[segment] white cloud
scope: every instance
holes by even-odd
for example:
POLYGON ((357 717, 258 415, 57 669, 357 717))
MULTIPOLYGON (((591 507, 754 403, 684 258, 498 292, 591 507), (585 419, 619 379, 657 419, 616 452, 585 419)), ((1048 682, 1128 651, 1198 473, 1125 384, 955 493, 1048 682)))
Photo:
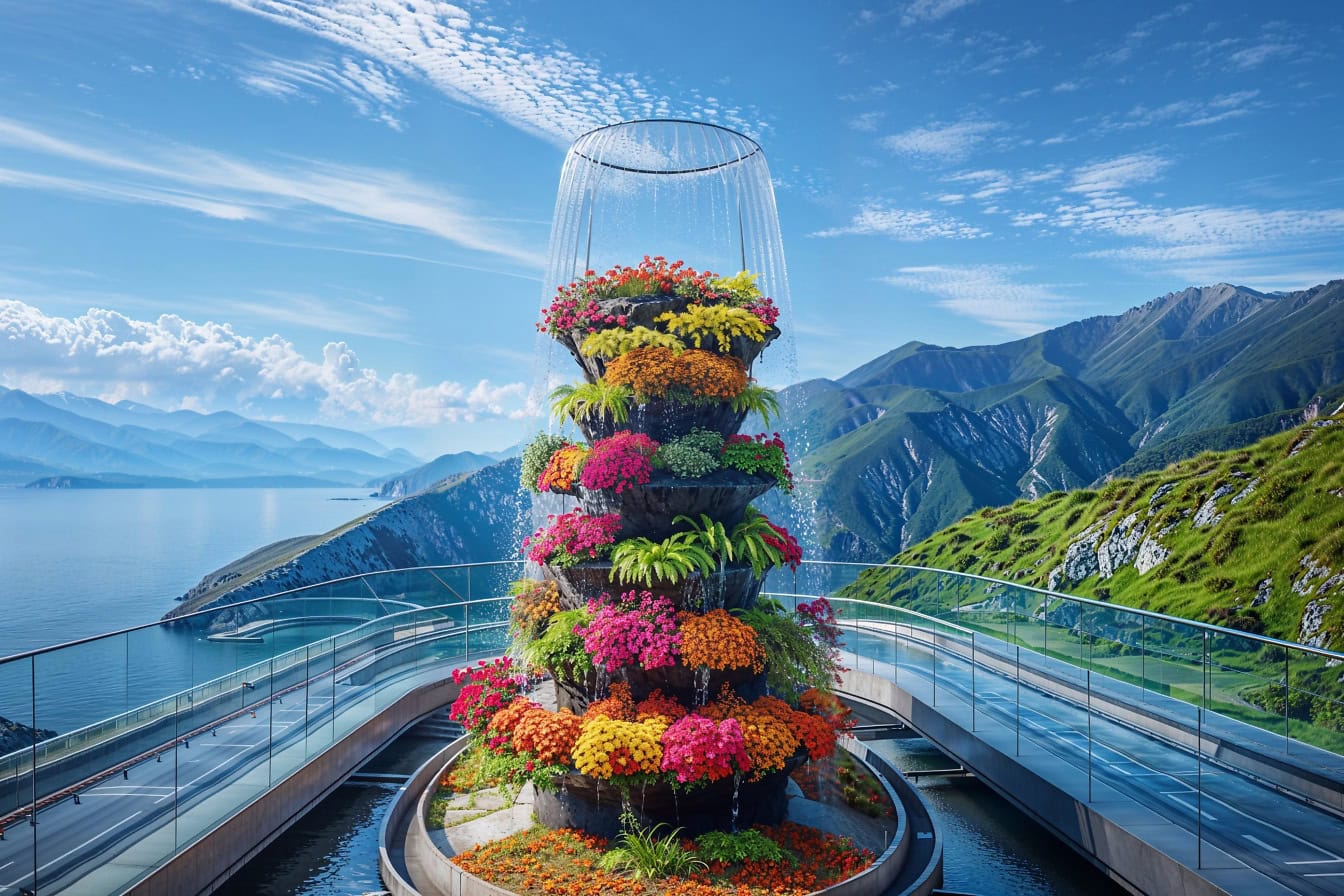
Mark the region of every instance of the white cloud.
POLYGON ((972 4, 975 0, 913 0, 902 12, 901 22, 903 26, 909 26, 921 23, 937 21, 957 10, 972 4))
POLYGON ((1246 90, 1216 96, 1208 100, 1180 100, 1154 107, 1139 104, 1129 111, 1125 120, 1118 122, 1107 122, 1104 127, 1118 129, 1123 129, 1172 124, 1178 127, 1194 127, 1205 126, 1250 114, 1266 107, 1265 102, 1257 100, 1260 90, 1246 90))
POLYGON ((505 29, 487 20, 477 21, 469 10, 438 0, 331 0, 321 4, 305 0, 215 0, 230 6, 306 33, 354 52, 385 76, 391 74, 428 83, 455 102, 492 114, 516 127, 564 146, 593 127, 630 118, 687 117, 693 112, 749 133, 759 132, 760 124, 744 112, 689 98, 687 108, 674 108, 670 100, 632 74, 604 72, 598 64, 555 43, 541 44, 531 39, 522 27, 505 29))
POLYGON ((467 249, 489 253, 535 269, 543 266, 540 252, 521 247, 517 236, 502 230, 458 196, 395 171, 335 164, 316 160, 297 160, 288 164, 261 164, 195 147, 156 142, 104 148, 57 137, 17 121, 0 117, 0 146, 6 145, 48 157, 48 161, 72 166, 79 174, 62 175, 6 170, 0 180, 15 186, 53 190, 107 200, 170 205, 229 220, 276 220, 317 210, 429 233, 467 249))
POLYGON ((404 94, 387 69, 370 60, 359 62, 353 59, 303 61, 271 57, 256 60, 241 73, 240 79, 244 85, 255 91, 285 98, 301 95, 312 90, 343 96, 362 116, 381 121, 396 130, 403 130, 403 125, 395 113, 405 102, 404 94))
POLYGON ((975 120, 965 120, 950 124, 936 123, 926 127, 915 128, 883 139, 883 146, 891 151, 910 156, 931 158, 947 161, 956 161, 964 158, 992 131, 999 126, 994 122, 975 120))
POLYGON ((951 216, 932 211, 887 208, 877 204, 868 204, 856 213, 847 226, 823 230, 810 235, 818 237, 833 237, 847 235, 879 235, 906 242, 919 242, 934 239, 971 239, 989 236, 988 232, 951 216))
POLYGON ((1276 58, 1291 56, 1301 51, 1299 47, 1292 43, 1269 40, 1234 52, 1226 58, 1236 68, 1246 70, 1256 67, 1276 58))
POLYGON ((1016 276, 1030 269, 1019 266, 982 264, 978 265, 933 265, 900 268, 896 274, 882 279, 886 284, 942 297, 934 304, 1018 336, 1030 335, 1067 320, 1080 303, 1055 291, 1057 287, 1050 284, 1017 282, 1016 276))
POLYGON ((228 323, 197 323, 173 314, 151 321, 134 320, 116 312, 97 308, 75 318, 52 317, 23 302, 0 299, 0 338, 5 344, 0 376, 11 387, 41 390, 66 389, 112 401, 131 399, 170 408, 189 407, 205 410, 234 409, 258 416, 347 424, 426 425, 508 416, 521 410, 526 390, 522 383, 496 385, 484 380, 471 386, 447 381, 423 385, 415 374, 395 373, 385 376, 361 365, 355 351, 345 342, 327 343, 320 360, 309 359, 278 334, 258 339, 239 334, 228 323))
POLYGON ((848 124, 851 129, 862 132, 873 132, 877 130, 878 124, 885 114, 879 111, 873 111, 860 114, 855 116, 849 120, 848 124))
POLYGON ((1080 167, 1074 171, 1072 183, 1064 189, 1070 192, 1088 195, 1115 192, 1133 185, 1153 181, 1171 162, 1152 153, 1134 153, 1080 167))

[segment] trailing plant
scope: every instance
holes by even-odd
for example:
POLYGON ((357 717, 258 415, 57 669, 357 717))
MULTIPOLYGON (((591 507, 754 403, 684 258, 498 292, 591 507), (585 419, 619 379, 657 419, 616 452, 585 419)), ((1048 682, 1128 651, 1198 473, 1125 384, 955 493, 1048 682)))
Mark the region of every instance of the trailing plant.
POLYGON ((774 390, 759 385, 754 382, 748 382, 746 387, 731 403, 733 410, 739 413, 745 412, 753 414, 761 418, 763 424, 767 426, 780 418, 780 410, 777 395, 774 390))
POLYGON ((449 717, 460 723, 473 735, 481 736, 495 713, 513 700, 520 692, 524 678, 513 666, 512 658, 506 656, 489 663, 481 659, 476 666, 455 669, 452 674, 453 681, 461 686, 460 693, 449 709, 449 717))
POLYGON ((749 862, 787 862, 796 867, 798 863, 798 857, 754 828, 735 832, 710 831, 697 838, 695 842, 698 853, 706 860, 734 864, 749 862))
POLYGON ((767 436, 764 432, 753 437, 739 434, 729 436, 725 443, 722 454, 722 461, 725 467, 735 468, 752 475, 762 474, 772 476, 782 491, 791 492, 794 486, 788 455, 782 439, 777 432, 767 436))
POLYGON ((614 489, 617 494, 636 484, 648 484, 652 473, 652 458, 660 444, 645 434, 622 431, 593 444, 583 463, 579 479, 586 489, 614 489))
POLYGON ((665 325, 669 333, 684 337, 687 343, 698 349, 707 347, 706 342, 712 341, 720 352, 727 353, 732 350, 734 338, 741 337, 757 342, 764 341, 767 328, 762 320, 745 309, 720 305, 692 304, 683 312, 665 312, 654 320, 665 325))
POLYGON ((637 326, 628 330, 620 327, 608 328, 588 335, 580 345, 580 353, 587 357, 595 356, 608 359, 614 358, 636 348, 653 347, 667 348, 677 354, 688 348, 683 341, 674 335, 642 326, 637 326))
POLYGON ((629 385, 615 384, 604 378, 599 378, 595 383, 563 384, 550 393, 551 411, 554 416, 571 419, 576 422, 606 416, 610 417, 615 424, 622 424, 628 421, 630 403, 634 395, 629 385))
POLYGON ((588 516, 579 509, 560 516, 548 515, 549 525, 538 530, 523 540, 523 548, 529 560, 543 564, 548 563, 561 567, 569 567, 586 560, 599 559, 608 555, 621 525, 620 514, 588 516))
POLYGON ((828 692, 837 684, 841 668, 832 648, 816 636, 811 629, 782 612, 776 602, 761 599, 753 609, 740 612, 738 617, 754 630, 766 660, 767 684, 772 693, 793 694, 807 687, 828 692))
POLYGON ((668 826, 661 823, 646 830, 630 826, 618 836, 618 845, 606 852, 598 861, 598 867, 604 871, 628 875, 636 879, 658 879, 672 876, 687 877, 706 868, 706 863, 681 846, 681 828, 672 829, 665 836, 658 833, 668 826))
POLYGON ((543 632, 523 647, 522 652, 523 658, 531 665, 542 667, 559 673, 573 683, 584 681, 595 671, 591 657, 587 651, 582 637, 576 633, 576 629, 587 623, 590 617, 586 609, 561 610, 553 614, 543 632))
POLYGON ((665 348, 652 347, 634 349, 612 360, 607 366, 604 378, 610 384, 629 386, 639 401, 664 398, 683 403, 694 403, 706 401, 729 401, 740 395, 748 384, 745 369, 739 359, 698 349, 689 349, 679 354, 665 348))
POLYGON ((557 435, 538 433, 523 450, 521 460, 520 481, 522 486, 533 493, 539 492, 539 478, 554 454, 562 448, 571 444, 570 440, 557 435))
POLYGON ((717 564, 713 555, 685 533, 677 533, 660 542, 655 542, 643 536, 625 540, 615 545, 611 552, 612 572, 621 584, 641 583, 650 588, 657 582, 674 585, 683 581, 693 573, 708 575, 713 572, 717 564))

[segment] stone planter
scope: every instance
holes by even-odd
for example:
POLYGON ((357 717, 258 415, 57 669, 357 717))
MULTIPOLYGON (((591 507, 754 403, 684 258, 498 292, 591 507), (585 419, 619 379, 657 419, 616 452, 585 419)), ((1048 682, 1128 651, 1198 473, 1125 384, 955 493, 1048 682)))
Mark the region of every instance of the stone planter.
MULTIPOLYGON (((688 791, 676 792, 671 785, 660 784, 631 788, 630 806, 645 827, 662 822, 682 829, 682 837, 693 837, 712 830, 730 830, 733 826, 734 780, 727 778, 688 791)), ((621 795, 614 785, 577 773, 562 776, 559 789, 553 792, 538 792, 534 806, 538 820, 546 827, 574 827, 609 839, 620 833, 621 795)), ((800 753, 789 760, 784 770, 771 773, 758 782, 743 780, 738 788, 736 828, 741 831, 757 824, 775 825, 784 820, 788 807, 787 788, 789 772, 805 761, 800 753)))
POLYGON ((619 513, 622 519, 622 528, 617 536, 617 541, 636 536, 645 536, 657 542, 686 527, 672 522, 680 514, 697 519, 702 514, 707 514, 721 522, 730 530, 740 522, 749 503, 775 486, 774 480, 757 477, 735 470, 719 470, 699 479, 679 479, 664 471, 655 471, 648 484, 627 487, 619 493, 609 489, 595 490, 578 487, 578 498, 586 514, 593 515, 619 513))
MULTIPOLYGON (((673 295, 645 295, 645 296, 603 299, 596 301, 604 315, 625 316, 629 328, 639 326, 660 330, 663 326, 654 322, 657 317, 666 312, 680 312, 686 309, 688 300, 673 295)), ((583 356, 578 350, 588 333, 580 331, 572 331, 555 335, 556 340, 564 346, 582 369, 586 380, 591 384, 605 373, 606 361, 600 358, 583 356)), ((747 371, 761 352, 781 334, 774 326, 767 328, 764 340, 759 341, 735 337, 727 354, 740 359, 747 371)), ((716 350, 711 340, 701 346, 708 350, 716 350)))
MULTIPOLYGON (((647 698, 655 689, 689 707, 695 707, 697 693, 713 699, 724 684, 728 684, 738 696, 749 702, 766 695, 766 673, 754 673, 750 668, 714 671, 699 675, 694 668, 678 665, 649 670, 636 666, 627 666, 609 677, 609 681, 623 681, 630 685, 632 698, 637 702, 647 698)), ((585 683, 576 684, 556 677, 557 708, 566 708, 581 716, 593 700, 589 696, 595 692, 595 679, 591 678, 585 683)))
POLYGON ((578 426, 590 443, 609 437, 622 430, 646 434, 660 443, 668 442, 685 435, 697 428, 715 431, 726 437, 737 432, 747 415, 746 411, 735 411, 728 402, 711 402, 703 404, 686 404, 660 399, 631 405, 627 422, 617 423, 607 413, 597 414, 576 421, 578 426))
MULTIPOLYGON (((730 566, 705 578, 694 572, 685 580, 674 585, 655 581, 648 590, 667 597, 676 608, 698 611, 720 608, 731 609, 751 609, 759 595, 764 577, 757 577, 750 566, 730 566)), ((610 561, 594 561, 563 568, 547 565, 543 566, 544 575, 558 584, 561 608, 572 609, 584 607, 589 599, 597 599, 604 593, 614 595, 633 590, 645 590, 643 583, 624 585, 613 579, 610 561)))

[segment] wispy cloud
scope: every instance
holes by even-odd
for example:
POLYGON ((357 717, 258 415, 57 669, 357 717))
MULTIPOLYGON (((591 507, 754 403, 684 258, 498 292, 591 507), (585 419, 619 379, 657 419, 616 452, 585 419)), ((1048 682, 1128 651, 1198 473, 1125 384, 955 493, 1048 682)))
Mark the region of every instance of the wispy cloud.
POLYGON ((1056 285, 1020 281, 1017 276, 1031 270, 1023 266, 982 264, 978 265, 937 265, 900 268, 896 274, 882 279, 887 284, 940 297, 936 305, 1018 336, 1030 335, 1067 320, 1082 304, 1060 293, 1056 285))
POLYGON ((496 385, 484 379, 472 385, 453 382, 423 383, 413 374, 397 372, 385 375, 362 365, 354 349, 345 342, 328 342, 319 360, 306 357, 279 334, 257 339, 237 333, 229 323, 199 323, 169 314, 148 322, 96 307, 75 318, 52 317, 23 302, 0 299, 0 337, 7 347, 0 364, 0 378, 14 388, 68 389, 112 401, 131 399, 163 406, 212 410, 226 408, 279 419, 312 419, 345 424, 412 425, 466 422, 488 417, 517 416, 521 411, 526 389, 522 383, 496 385))
POLYGON ((1227 93, 1205 100, 1186 99, 1155 106, 1141 104, 1133 107, 1122 120, 1109 120, 1103 124, 1103 128, 1120 130, 1157 125, 1183 127, 1200 127, 1247 115, 1265 108, 1269 105, 1260 98, 1261 93, 1258 89, 1227 93))
POLYGON ((1280 40, 1266 40, 1233 52, 1226 59, 1234 67, 1241 70, 1248 70, 1259 66, 1269 61, 1294 55, 1300 51, 1300 47, 1296 43, 1280 40))
POLYGON ((284 164, 262 164, 191 146, 147 142, 104 147, 53 135, 21 122, 0 117, 0 144, 45 157, 45 165, 62 164, 75 170, 58 175, 43 172, 7 170, 2 177, 13 185, 85 195, 89 198, 174 206, 229 220, 277 220, 315 210, 429 233, 467 249, 488 253, 537 269, 543 265, 540 252, 521 247, 519 239, 475 212, 470 203, 446 190, 394 171, 300 159, 284 164))
POLYGON ((347 57, 341 60, 313 60, 305 61, 268 57, 253 61, 241 71, 240 79, 245 86, 255 91, 285 98, 305 95, 315 91, 343 96, 362 116, 381 121, 396 130, 402 130, 404 126, 395 111, 405 103, 405 95, 387 69, 370 60, 361 63, 347 57))
POLYGON ((850 119, 848 124, 851 129, 862 132, 875 132, 881 119, 884 117, 885 113, 878 111, 871 111, 854 116, 850 119))
POLYGON ((1139 184, 1153 181, 1170 165, 1170 161, 1153 153, 1133 153, 1086 165, 1075 170, 1070 183, 1065 189, 1071 192, 1087 195, 1111 193, 1139 184))
POLYGON ((902 10, 901 19, 901 24, 907 27, 918 24, 937 21, 944 18, 957 10, 972 4, 976 0, 913 0, 902 10))
MULTIPOLYGON (((622 119, 694 115, 722 122, 749 133, 759 133, 765 125, 745 110, 695 97, 677 103, 635 75, 604 71, 598 63, 557 44, 534 39, 523 27, 505 28, 487 19, 478 20, 468 9, 435 0, 333 0, 320 4, 302 0, 215 0, 228 6, 304 32, 351 51, 367 61, 357 64, 367 74, 370 70, 425 82, 458 103, 487 112, 517 127, 563 146, 590 129, 622 119)), ((360 89, 368 87, 362 75, 360 89)))
POLYGON ((918 242, 936 239, 972 239, 989 236, 989 232, 954 217, 937 212, 921 210, 905 210, 870 204, 859 210, 847 225, 815 232, 811 236, 827 238, 849 235, 879 235, 906 242, 918 242))
POLYGON ((958 161, 963 159, 993 131, 999 126, 996 122, 968 119, 948 124, 938 123, 913 129, 884 138, 882 144, 886 149, 903 155, 947 161, 958 161))

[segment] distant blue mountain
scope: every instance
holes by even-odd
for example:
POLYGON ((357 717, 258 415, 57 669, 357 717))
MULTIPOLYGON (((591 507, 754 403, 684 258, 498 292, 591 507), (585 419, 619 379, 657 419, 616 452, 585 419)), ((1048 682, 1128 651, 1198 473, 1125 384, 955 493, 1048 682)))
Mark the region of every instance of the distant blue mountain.
POLYGON ((382 480, 421 463, 421 459, 402 449, 392 450, 369 436, 332 427, 255 421, 229 411, 206 414, 185 410, 169 412, 134 402, 111 403, 67 392, 38 395, 0 386, 0 485, 49 484, 63 480, 76 481, 83 487, 125 487, 126 482, 216 485, 256 482, 279 486, 331 484, 358 486, 382 480))

